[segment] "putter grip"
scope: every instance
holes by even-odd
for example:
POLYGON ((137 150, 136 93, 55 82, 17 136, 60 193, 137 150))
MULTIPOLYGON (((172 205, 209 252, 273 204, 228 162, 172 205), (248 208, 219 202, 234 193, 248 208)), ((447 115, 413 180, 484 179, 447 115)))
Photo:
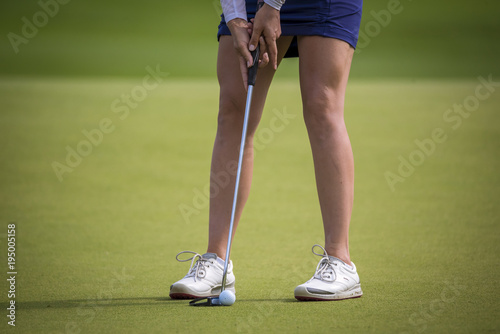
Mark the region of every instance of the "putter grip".
POLYGON ((257 47, 254 51, 250 51, 253 59, 253 65, 249 68, 248 73, 248 84, 250 87, 250 85, 254 86, 255 85, 258 67, 259 61, 260 51, 260 47, 258 44, 257 47))
MULTIPOLYGON (((257 46, 255 50, 250 52, 252 53, 251 54, 253 59, 253 65, 249 68, 248 73, 248 84, 250 87, 250 85, 254 86, 255 84, 257 73, 259 61, 260 53, 260 47, 259 42, 257 42, 257 46)), ((257 0, 257 5, 256 14, 264 4, 264 0, 257 0)))

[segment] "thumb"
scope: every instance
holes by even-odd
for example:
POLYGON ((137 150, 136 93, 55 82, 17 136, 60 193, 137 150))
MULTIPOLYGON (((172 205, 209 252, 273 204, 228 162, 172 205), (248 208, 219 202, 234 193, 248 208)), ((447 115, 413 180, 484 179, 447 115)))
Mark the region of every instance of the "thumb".
POLYGON ((242 55, 242 56, 248 68, 252 66, 253 64, 253 58, 251 54, 245 46, 245 49, 241 51, 242 55))

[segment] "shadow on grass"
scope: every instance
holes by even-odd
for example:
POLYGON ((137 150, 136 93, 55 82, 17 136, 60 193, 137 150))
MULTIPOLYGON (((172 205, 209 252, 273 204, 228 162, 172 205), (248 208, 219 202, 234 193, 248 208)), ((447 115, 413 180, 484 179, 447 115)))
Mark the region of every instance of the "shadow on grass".
POLYGON ((256 302, 267 302, 280 303, 284 303, 297 302, 297 300, 288 298, 289 299, 241 299, 237 300, 237 303, 256 302))
MULTIPOLYGON (((20 301, 15 303, 18 308, 27 310, 34 309, 85 308, 106 307, 140 306, 156 305, 183 306, 189 306, 189 300, 186 299, 174 300, 169 297, 138 297, 134 298, 125 298, 95 299, 54 300, 44 301, 20 301)), ((287 303, 298 302, 294 299, 239 299, 237 303, 287 303)))
POLYGON ((20 301, 16 301, 16 306, 20 309, 39 309, 62 308, 92 308, 97 306, 100 307, 113 307, 147 305, 158 305, 162 303, 168 302, 167 304, 177 305, 189 302, 186 300, 173 300, 168 297, 137 297, 135 298, 121 298, 99 299, 93 298, 85 299, 63 300, 33 301, 28 301, 24 302, 20 301))

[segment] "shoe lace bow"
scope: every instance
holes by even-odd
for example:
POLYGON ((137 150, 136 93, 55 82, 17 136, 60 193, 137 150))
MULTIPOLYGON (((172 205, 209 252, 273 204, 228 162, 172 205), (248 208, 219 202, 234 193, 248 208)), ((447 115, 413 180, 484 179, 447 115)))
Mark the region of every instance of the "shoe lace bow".
POLYGON ((201 254, 191 251, 182 251, 176 255, 177 261, 182 262, 186 262, 191 261, 191 266, 186 277, 194 277, 194 279, 199 278, 204 278, 206 275, 206 270, 210 265, 210 261, 203 258, 201 254), (193 256, 189 258, 185 259, 180 259, 179 256, 184 253, 193 254, 193 256))
POLYGON ((312 247, 313 254, 323 257, 318 264, 313 278, 319 279, 324 281, 328 281, 332 282, 336 280, 336 274, 335 269, 338 264, 330 259, 327 253, 325 248, 320 245, 316 244, 312 247), (320 247, 324 254, 314 252, 316 247, 320 247))

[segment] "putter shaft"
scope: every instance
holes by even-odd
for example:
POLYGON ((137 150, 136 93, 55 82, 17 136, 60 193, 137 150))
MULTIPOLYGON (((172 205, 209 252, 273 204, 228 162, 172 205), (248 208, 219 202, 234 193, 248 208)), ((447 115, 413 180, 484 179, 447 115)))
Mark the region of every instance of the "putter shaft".
POLYGON ((225 259, 221 292, 225 290, 226 282, 227 272, 230 254, 232 239, 233 230, 239 187, 245 144, 248 125, 248 121, 249 117, 254 86, 249 84, 248 88, 246 104, 244 118, 242 134, 239 155, 237 172, 235 186, 231 216, 227 246, 225 259))

